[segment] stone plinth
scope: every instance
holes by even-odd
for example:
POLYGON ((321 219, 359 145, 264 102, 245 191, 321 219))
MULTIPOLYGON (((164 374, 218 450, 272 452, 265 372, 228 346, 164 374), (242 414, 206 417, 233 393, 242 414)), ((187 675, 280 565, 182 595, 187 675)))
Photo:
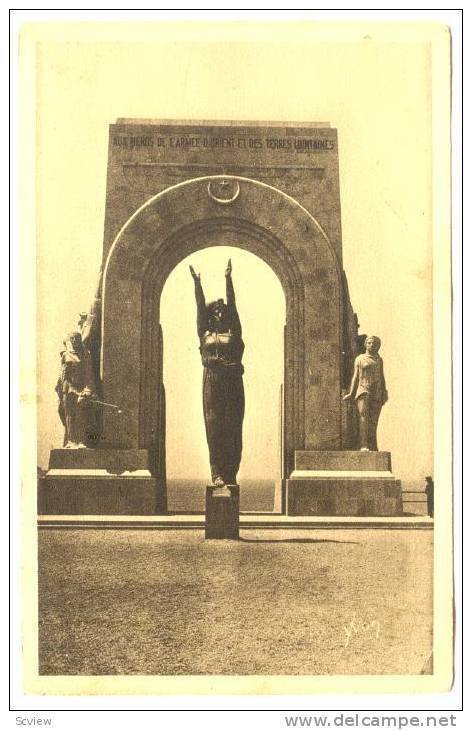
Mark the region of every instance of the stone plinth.
POLYGON ((389 452, 333 451, 334 452, 299 451, 295 453, 295 469, 286 481, 286 506, 288 515, 355 516, 393 516, 402 514, 401 482, 391 473, 391 457, 389 452))
POLYGON ((75 449, 53 449, 50 454, 49 469, 38 485, 38 514, 73 515, 152 515, 165 509, 165 492, 149 469, 149 456, 147 450, 75 449))
POLYGON ((303 451, 295 450, 295 470, 313 470, 317 471, 321 470, 366 471, 384 471, 391 472, 391 456, 390 452, 380 451, 319 451, 307 450, 303 451))
POLYGON ((224 487, 207 486, 206 493, 205 539, 239 539, 239 485, 228 485, 224 487))
POLYGON ((49 470, 54 469, 103 469, 112 474, 117 474, 149 469, 149 455, 146 449, 128 450, 102 449, 63 449, 52 449, 50 453, 49 470))

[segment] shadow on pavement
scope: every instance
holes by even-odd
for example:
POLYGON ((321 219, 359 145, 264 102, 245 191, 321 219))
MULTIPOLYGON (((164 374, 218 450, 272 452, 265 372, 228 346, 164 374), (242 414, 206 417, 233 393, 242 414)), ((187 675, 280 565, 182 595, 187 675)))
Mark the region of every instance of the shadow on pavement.
POLYGON ((329 543, 352 544, 359 544, 355 541, 336 540, 328 539, 300 538, 293 538, 271 539, 251 539, 239 537, 239 542, 260 543, 329 543))

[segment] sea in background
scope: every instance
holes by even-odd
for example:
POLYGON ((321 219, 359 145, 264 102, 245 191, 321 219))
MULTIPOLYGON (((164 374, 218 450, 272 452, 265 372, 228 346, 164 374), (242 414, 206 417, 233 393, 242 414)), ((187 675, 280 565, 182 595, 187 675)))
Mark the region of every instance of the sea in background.
MULTIPOLYGON (((205 513, 205 488, 209 481, 200 479, 167 479, 168 512, 205 513)), ((252 479, 245 479, 240 481, 240 511, 245 512, 273 512, 276 484, 274 480, 252 479)), ((402 482, 404 505, 404 513, 422 515, 426 514, 426 500, 424 494, 425 480, 412 480, 402 482)))
MULTIPOLYGON (((209 481, 198 479, 167 479, 168 512, 205 512, 205 491, 209 481)), ((274 512, 275 480, 248 479, 240 481, 240 510, 252 512, 274 512)))

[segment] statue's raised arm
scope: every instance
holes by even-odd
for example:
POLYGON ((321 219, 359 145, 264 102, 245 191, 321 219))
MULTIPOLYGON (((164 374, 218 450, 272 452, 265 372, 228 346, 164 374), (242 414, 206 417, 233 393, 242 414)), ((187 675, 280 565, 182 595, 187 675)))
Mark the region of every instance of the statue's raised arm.
POLYGON ((202 284, 201 283, 201 276, 195 272, 194 268, 190 264, 189 269, 194 281, 195 291, 195 296, 197 308, 197 328, 198 336, 202 337, 207 328, 207 312, 202 284))
POLYGON ((238 336, 241 336, 242 330, 240 321, 236 305, 234 288, 232 278, 232 266, 231 259, 229 259, 225 272, 226 286, 226 296, 228 311, 228 318, 230 322, 230 326, 233 333, 238 336))

